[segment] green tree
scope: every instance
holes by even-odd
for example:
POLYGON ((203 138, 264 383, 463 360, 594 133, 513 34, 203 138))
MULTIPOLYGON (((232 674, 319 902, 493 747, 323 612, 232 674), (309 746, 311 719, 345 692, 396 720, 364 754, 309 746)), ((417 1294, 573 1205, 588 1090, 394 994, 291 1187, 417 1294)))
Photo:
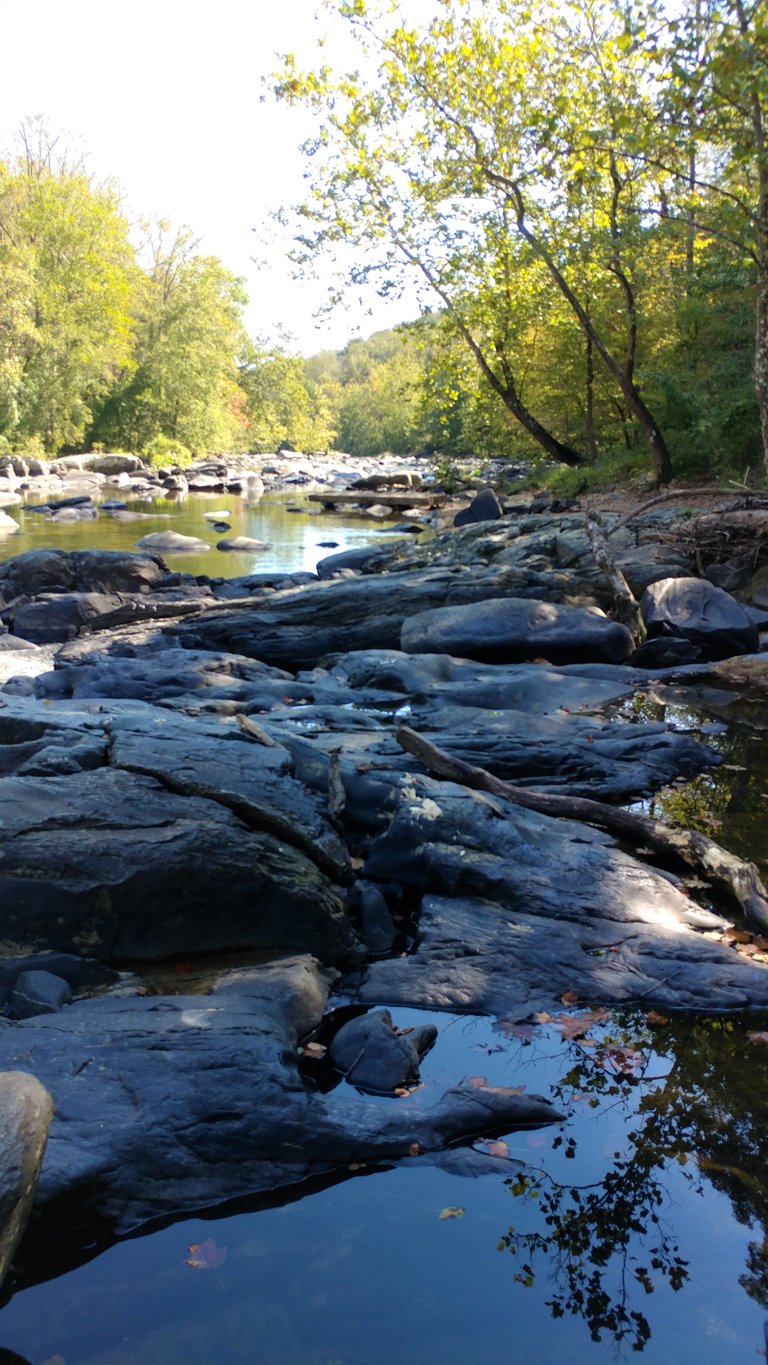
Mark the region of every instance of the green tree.
POLYGON ((238 360, 246 345, 241 314, 246 301, 241 281, 226 270, 217 258, 198 255, 193 235, 185 229, 170 237, 166 223, 160 223, 146 245, 150 263, 134 296, 136 347, 132 362, 100 411, 91 436, 143 450, 159 434, 178 441, 194 452, 237 449, 246 443, 245 399, 239 384, 238 360))
POLYGON ((644 397, 637 371, 643 315, 637 268, 644 247, 646 205, 656 191, 655 171, 622 154, 621 134, 652 114, 644 78, 648 58, 625 41, 624 17, 608 5, 584 0, 565 9, 554 4, 531 11, 521 0, 500 0, 492 12, 448 0, 430 23, 420 28, 369 10, 363 0, 338 5, 378 67, 377 77, 332 79, 328 69, 302 76, 288 60, 277 90, 283 98, 313 103, 323 121, 318 139, 310 146, 313 195, 301 208, 298 262, 310 261, 319 250, 353 243, 366 254, 355 257, 354 277, 378 278, 383 291, 397 287, 401 266, 419 276, 439 298, 488 383, 537 443, 555 457, 574 464, 582 458, 536 419, 521 395, 523 321, 529 303, 523 284, 538 268, 549 292, 567 305, 585 339, 585 370, 602 363, 648 445, 658 479, 669 479, 672 467, 662 432, 644 397))
POLYGON ((0 280, 4 297, 0 311, 0 430, 12 444, 37 434, 49 451, 81 441, 90 423, 92 410, 123 368, 130 364, 133 339, 131 301, 138 274, 125 220, 115 190, 95 184, 78 163, 70 166, 64 157, 54 162, 53 147, 39 124, 22 130, 22 151, 14 164, 0 166, 0 280))

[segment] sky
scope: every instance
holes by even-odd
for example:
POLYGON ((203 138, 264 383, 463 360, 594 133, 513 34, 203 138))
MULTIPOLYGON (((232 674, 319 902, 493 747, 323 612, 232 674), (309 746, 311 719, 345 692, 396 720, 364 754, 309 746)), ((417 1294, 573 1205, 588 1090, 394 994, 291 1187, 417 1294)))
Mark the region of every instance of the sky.
MULTIPOLYGON (((325 16, 317 17, 318 0, 0 0, 0 155, 11 153, 21 119, 41 114, 49 131, 88 156, 87 166, 98 179, 112 178, 121 186, 130 219, 155 216, 192 228, 203 253, 217 256, 229 270, 245 279, 250 300, 245 321, 251 334, 275 340, 285 331, 294 338, 293 348, 304 354, 342 347, 353 335, 365 335, 417 315, 416 300, 385 304, 372 293, 361 306, 356 300, 320 324, 313 316, 330 294, 330 279, 294 281, 286 253, 289 242, 270 218, 274 209, 300 201, 306 191, 300 142, 313 131, 309 113, 276 104, 266 93, 262 80, 279 66, 278 53, 294 52, 302 66, 335 57, 352 65, 351 40, 325 16), (316 46, 320 37, 328 38, 321 53, 316 46)), ((422 7, 428 0, 406 0, 406 5, 422 7)))

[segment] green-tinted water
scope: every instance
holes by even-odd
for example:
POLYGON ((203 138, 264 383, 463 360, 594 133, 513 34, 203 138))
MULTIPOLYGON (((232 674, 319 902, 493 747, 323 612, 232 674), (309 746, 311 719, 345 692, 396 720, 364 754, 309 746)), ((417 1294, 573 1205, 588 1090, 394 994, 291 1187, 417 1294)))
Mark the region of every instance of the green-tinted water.
POLYGON ((33 548, 135 550, 138 539, 153 532, 170 530, 207 541, 211 548, 198 554, 167 555, 168 566, 179 572, 229 578, 263 572, 314 571, 319 559, 342 550, 387 538, 394 522, 379 524, 368 517, 320 510, 300 495, 266 494, 260 501, 250 506, 243 497, 218 494, 187 494, 183 499, 161 498, 151 501, 125 500, 129 513, 139 514, 140 520, 121 520, 95 506, 96 520, 57 521, 18 506, 6 510, 20 524, 21 531, 0 540, 0 554, 4 559, 33 548), (251 555, 216 550, 217 541, 236 536, 246 536, 269 543, 271 548, 251 555), (224 511, 231 530, 216 531, 205 513, 224 511))

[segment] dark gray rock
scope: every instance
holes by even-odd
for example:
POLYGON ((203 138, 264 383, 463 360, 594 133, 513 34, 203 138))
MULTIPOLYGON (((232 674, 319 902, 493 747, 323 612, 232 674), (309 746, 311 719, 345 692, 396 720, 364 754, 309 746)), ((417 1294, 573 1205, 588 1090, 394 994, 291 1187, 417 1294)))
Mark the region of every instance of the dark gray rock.
POLYGON ((0 564, 0 591, 7 600, 14 596, 47 592, 116 592, 145 593, 160 586, 167 577, 167 569, 158 555, 93 550, 73 551, 42 549, 27 551, 0 564))
POLYGON ((20 973, 12 990, 9 1001, 9 1008, 12 1017, 18 1020, 42 1014, 55 1013, 72 1000, 72 993, 68 983, 61 977, 45 970, 28 970, 20 973))
POLYGON ((330 1056, 334 1065, 350 1083, 363 1090, 381 1093, 394 1091, 398 1087, 418 1082, 421 1057, 433 1046, 437 1036, 437 1028, 430 1025, 404 1032, 396 1030, 389 1010, 382 1009, 348 1021, 335 1035, 330 1046, 330 1056))
POLYGON ((378 886, 369 883, 358 882, 355 887, 357 894, 356 902, 360 919, 361 933, 363 941, 370 953, 374 956, 390 952, 397 938, 397 930, 385 898, 378 886))
POLYGON ((758 631, 739 603, 726 592, 705 580, 690 577, 663 580, 648 586, 641 601, 641 610, 650 638, 668 635, 683 637, 699 648, 704 659, 716 660, 756 650, 758 646, 758 631))
POLYGON ((50 1088, 56 1111, 37 1197, 39 1240, 47 1242, 46 1212, 76 1211, 79 1225, 90 1215, 101 1232, 129 1230, 147 1218, 176 1216, 246 1193, 277 1188, 354 1163, 404 1158, 415 1141, 423 1153, 438 1153, 461 1137, 557 1122, 561 1116, 548 1101, 498 1088, 458 1085, 430 1107, 421 1107, 417 1099, 387 1109, 362 1097, 317 1094, 302 1082, 297 1069, 297 1044, 320 1024, 333 975, 308 958, 287 959, 233 975, 205 996, 99 999, 74 1003, 60 1015, 35 1017, 0 1032, 0 1067, 19 1057, 50 1088))
POLYGON ((118 973, 93 960, 69 954, 48 951, 35 954, 26 954, 20 957, 3 957, 0 961, 0 1005, 6 1005, 19 978, 25 973, 42 973, 63 980, 71 990, 84 991, 96 989, 112 983, 117 980, 118 973))
POLYGON ((542 656, 552 663, 567 663, 593 659, 613 663, 622 663, 632 652, 632 637, 626 627, 606 617, 600 610, 561 606, 553 603, 507 597, 476 601, 469 607, 442 607, 410 616, 404 623, 401 635, 401 646, 404 651, 419 653, 438 652, 489 662, 514 662, 542 656))
POLYGON ((503 516, 503 510, 492 487, 486 487, 479 490, 468 507, 461 509, 454 518, 454 525, 460 527, 465 525, 498 520, 503 516))
POLYGON ((306 947, 328 962, 351 961, 357 954, 355 937, 346 913, 343 893, 302 850, 268 833, 251 830, 220 802, 191 795, 180 796, 148 777, 108 768, 85 774, 46 778, 6 777, 0 784, 0 814, 4 830, 4 855, 0 868, 0 900, 4 907, 3 937, 6 943, 92 955, 107 961, 150 960, 173 954, 243 946, 290 950, 306 947))

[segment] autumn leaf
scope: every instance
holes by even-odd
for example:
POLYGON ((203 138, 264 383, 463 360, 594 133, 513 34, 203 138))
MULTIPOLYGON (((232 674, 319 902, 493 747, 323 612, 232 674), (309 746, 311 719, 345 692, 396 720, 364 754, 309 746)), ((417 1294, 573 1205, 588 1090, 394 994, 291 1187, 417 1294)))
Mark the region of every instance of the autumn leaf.
POLYGON ((579 997, 577 993, 571 989, 563 993, 560 997, 560 1002, 567 1006, 578 1004, 579 997))
POLYGON ((458 1206, 446 1206, 440 1211, 439 1218, 442 1220, 457 1219, 465 1215, 465 1208, 458 1206))
POLYGON ((466 1083, 475 1088, 484 1088, 488 1086, 487 1077, 475 1075, 473 1076, 466 1077, 466 1083))
POLYGON ((506 1020, 499 1020, 498 1025, 501 1032, 506 1036, 512 1038, 527 1040, 533 1039, 535 1035, 535 1026, 529 1023, 506 1020))
POLYGON ((558 1029, 565 1040, 573 1040, 581 1038, 593 1025, 601 1023, 610 1018, 610 1011, 603 1008, 598 1008, 591 1010, 584 1011, 576 1015, 562 1015, 552 1020, 554 1026, 558 1029))
POLYGON ((408 1153, 411 1157, 415 1157, 419 1155, 421 1150, 418 1142, 415 1141, 410 1144, 408 1149, 408 1153))
POLYGON ((747 1036, 751 1042, 762 1043, 768 1043, 768 1031, 748 1031, 747 1036))
POLYGON ((668 1018, 665 1016, 655 1011, 651 1010, 646 1013, 645 1018, 650 1027, 660 1027, 668 1023, 668 1018))
POLYGON ((201 1243, 193 1243, 188 1246, 189 1255, 185 1260, 185 1264, 195 1269, 208 1269, 212 1270, 217 1268, 227 1259, 227 1248, 218 1246, 213 1239, 209 1238, 201 1243))
POLYGON ((304 1056, 318 1060, 324 1057, 327 1052, 327 1047, 321 1044, 314 1042, 309 1042, 300 1049, 304 1056))
POLYGON ((494 1140, 488 1139, 480 1139, 473 1144, 475 1150, 481 1151, 490 1156, 507 1159, 510 1157, 510 1149, 507 1143, 501 1139, 494 1140))

